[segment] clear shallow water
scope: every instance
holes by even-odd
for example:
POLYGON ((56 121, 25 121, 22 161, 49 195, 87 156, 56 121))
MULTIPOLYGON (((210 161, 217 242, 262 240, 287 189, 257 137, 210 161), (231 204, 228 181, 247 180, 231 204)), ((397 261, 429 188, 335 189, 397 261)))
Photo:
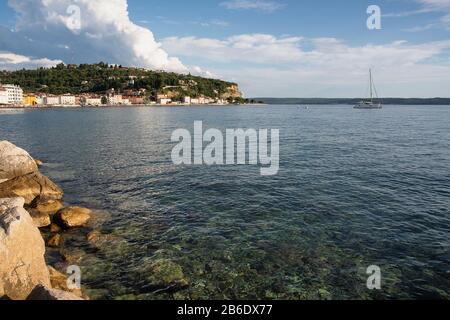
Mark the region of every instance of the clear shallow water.
POLYGON ((290 106, 241 107, 93 109, 41 110, 0 114, 0 139, 6 139, 26 149, 34 156, 48 163, 42 171, 64 188, 66 202, 106 211, 108 216, 100 228, 118 239, 97 251, 74 239, 65 244, 89 253, 79 263, 83 269, 84 283, 110 299, 217 298, 340 299, 373 298, 450 298, 450 107, 408 106, 391 106, 375 111, 357 111, 348 106, 319 106, 306 110, 290 106), (173 145, 170 141, 172 131, 181 127, 192 131, 195 120, 203 120, 205 127, 224 128, 278 128, 281 132, 281 166, 279 176, 261 177, 257 166, 189 167, 172 165, 170 156, 173 145), (158 258, 170 259, 181 265, 191 286, 185 290, 151 292, 142 278, 142 266, 158 258), (381 266, 383 274, 383 290, 374 293, 366 289, 366 268, 371 265, 381 266))

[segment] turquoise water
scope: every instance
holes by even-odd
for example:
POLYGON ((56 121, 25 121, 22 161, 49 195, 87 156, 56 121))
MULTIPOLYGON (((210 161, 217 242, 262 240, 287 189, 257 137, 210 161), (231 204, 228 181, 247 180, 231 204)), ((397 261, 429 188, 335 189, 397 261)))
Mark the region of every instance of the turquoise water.
POLYGON ((110 237, 106 244, 95 249, 74 233, 67 235, 66 248, 77 249, 82 257, 77 260, 83 271, 83 283, 103 299, 165 299, 169 298, 216 299, 323 299, 450 298, 450 107, 428 106, 386 106, 383 110, 359 111, 347 106, 317 106, 306 110, 291 106, 262 107, 136 108, 45 110, 0 113, 0 138, 12 141, 48 164, 42 170, 65 190, 67 202, 101 210, 99 228, 110 237), (271 177, 261 177, 257 166, 174 166, 171 161, 171 132, 179 128, 193 129, 194 120, 212 128, 280 128, 281 161, 279 175, 271 177), (156 259, 169 259, 181 266, 190 286, 179 288, 149 288, 143 268, 156 259), (382 291, 371 291, 366 288, 366 268, 376 264, 382 269, 382 291))

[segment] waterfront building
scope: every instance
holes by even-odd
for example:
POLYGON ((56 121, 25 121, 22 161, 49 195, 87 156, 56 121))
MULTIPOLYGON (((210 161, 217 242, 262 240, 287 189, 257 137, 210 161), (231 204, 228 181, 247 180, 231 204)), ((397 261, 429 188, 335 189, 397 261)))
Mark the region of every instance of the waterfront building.
POLYGON ((37 97, 36 96, 32 94, 29 94, 24 96, 23 103, 24 105, 29 107, 30 106, 34 106, 38 105, 37 101, 37 97))
POLYGON ((6 89, 1 86, 0 87, 0 105, 7 105, 9 100, 8 99, 8 94, 6 89))
POLYGON ((10 105, 23 105, 23 92, 22 87, 11 84, 6 84, 2 87, 6 90, 7 94, 7 104, 10 105))
POLYGON ((190 105, 191 103, 191 97, 189 96, 185 96, 183 99, 183 103, 187 105, 190 105))
POLYGON ((71 106, 76 105, 76 97, 72 95, 68 94, 60 96, 60 104, 64 106, 71 106))
POLYGON ((36 96, 36 104, 39 106, 43 106, 44 104, 44 96, 36 96))
POLYGON ((172 99, 168 98, 162 98, 158 99, 158 104, 163 105, 167 105, 172 103, 172 99))
POLYGON ((120 105, 124 104, 123 97, 122 95, 113 94, 109 94, 107 98, 107 104, 110 105, 120 105))
POLYGON ((144 97, 136 96, 125 96, 123 97, 124 101, 128 100, 128 103, 124 103, 124 104, 141 105, 145 103, 145 101, 144 97))
POLYGON ((44 99, 44 105, 49 106, 56 106, 61 104, 60 101, 60 97, 58 96, 45 96, 44 99))
POLYGON ((102 104, 102 99, 97 97, 86 97, 84 100, 84 105, 89 106, 101 106, 102 104))

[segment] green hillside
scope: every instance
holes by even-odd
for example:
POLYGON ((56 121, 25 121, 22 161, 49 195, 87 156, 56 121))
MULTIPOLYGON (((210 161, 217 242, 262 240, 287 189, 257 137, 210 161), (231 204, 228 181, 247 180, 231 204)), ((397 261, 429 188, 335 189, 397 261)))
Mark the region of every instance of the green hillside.
POLYGON ((60 94, 70 93, 74 94, 89 93, 102 93, 113 88, 117 91, 133 90, 138 91, 145 88, 145 96, 153 96, 159 93, 169 92, 173 96, 178 96, 188 95, 194 97, 202 95, 210 97, 219 97, 223 98, 240 97, 240 93, 237 84, 215 79, 209 79, 191 75, 186 75, 135 68, 130 68, 119 66, 112 66, 102 62, 97 64, 66 65, 62 64, 52 68, 42 68, 35 70, 0 71, 0 83, 8 83, 20 85, 26 93, 37 93, 60 94))

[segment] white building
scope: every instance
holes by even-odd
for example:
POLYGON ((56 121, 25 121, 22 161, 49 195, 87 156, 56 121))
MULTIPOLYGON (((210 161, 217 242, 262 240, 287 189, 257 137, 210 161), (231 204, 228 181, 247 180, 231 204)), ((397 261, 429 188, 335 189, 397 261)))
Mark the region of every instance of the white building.
POLYGON ((44 105, 52 106, 56 106, 61 104, 60 101, 60 97, 58 96, 47 96, 45 97, 44 98, 44 105))
POLYGON ((41 106, 45 104, 45 97, 43 96, 37 96, 36 99, 36 104, 39 106, 41 106))
POLYGON ((190 105, 191 103, 191 97, 187 96, 186 95, 183 99, 183 103, 187 105, 190 105))
POLYGON ((118 95, 112 94, 107 97, 107 101, 108 105, 120 105, 124 103, 122 95, 118 95))
POLYGON ((209 104, 211 103, 215 101, 211 99, 206 97, 201 97, 198 99, 198 103, 201 104, 209 104))
POLYGON ((60 96, 60 104, 64 106, 72 106, 76 104, 76 97, 71 95, 64 95, 60 96))
POLYGON ((86 98, 85 101, 85 105, 90 106, 98 106, 102 105, 102 99, 100 98, 86 98))
POLYGON ((6 90, 7 100, 7 104, 12 105, 23 105, 23 90, 19 86, 8 84, 4 85, 3 86, 4 90, 6 90))
POLYGON ((163 105, 167 105, 172 103, 172 99, 168 98, 162 98, 158 99, 158 104, 163 105))
POLYGON ((2 87, 0 87, 0 105, 5 105, 9 104, 8 95, 8 93, 6 89, 2 87))

